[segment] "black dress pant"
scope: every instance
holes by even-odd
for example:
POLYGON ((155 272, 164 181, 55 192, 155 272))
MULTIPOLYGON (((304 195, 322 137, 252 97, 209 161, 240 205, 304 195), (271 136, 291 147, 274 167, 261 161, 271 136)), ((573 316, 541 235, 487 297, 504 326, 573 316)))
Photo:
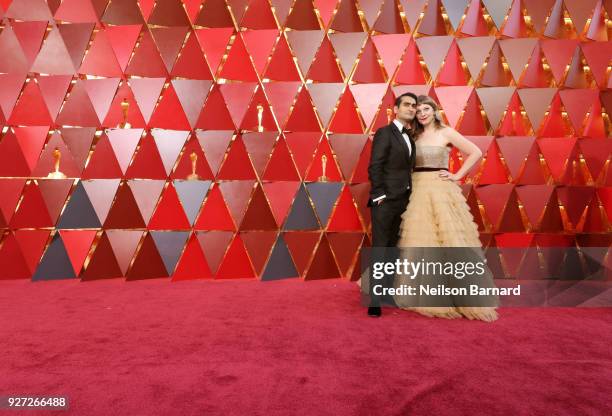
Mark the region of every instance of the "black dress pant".
MULTIPOLYGON (((405 210, 408 203, 410 194, 406 192, 405 196, 388 200, 385 198, 381 204, 373 203, 371 207, 372 241, 372 262, 389 261, 395 261, 395 257, 390 255, 397 250, 385 250, 382 248, 391 247, 396 247, 399 238, 400 226, 402 220, 401 216, 405 210)), ((373 279, 370 272, 369 290, 370 300, 370 306, 380 306, 382 302, 394 304, 392 296, 384 296, 376 295, 373 290, 374 286, 380 284, 384 287, 393 287, 394 274, 386 275, 380 280, 373 279)))

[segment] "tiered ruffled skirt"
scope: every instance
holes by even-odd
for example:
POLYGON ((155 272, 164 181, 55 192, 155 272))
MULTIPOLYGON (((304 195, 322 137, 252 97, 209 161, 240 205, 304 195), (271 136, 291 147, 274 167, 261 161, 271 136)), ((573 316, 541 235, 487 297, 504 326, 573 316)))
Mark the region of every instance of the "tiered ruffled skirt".
POLYGON ((413 172, 412 177, 413 185, 410 200, 406 210, 402 215, 402 222, 400 228, 400 239, 398 243, 398 247, 481 247, 477 225, 474 220, 460 186, 451 181, 442 179, 437 171, 413 172))
MULTIPOLYGON (((447 260, 456 261, 485 259, 478 228, 460 186, 452 181, 441 178, 438 171, 424 171, 412 173, 412 193, 406 209, 402 216, 398 246, 400 250, 400 255, 412 261, 418 261, 423 253, 430 258, 440 256, 442 261, 447 260), (450 249, 427 250, 426 247, 455 247, 450 249)), ((497 304, 497 297, 454 297, 450 295, 445 298, 436 298, 439 306, 493 306, 497 304)), ((409 308, 431 306, 431 296, 393 296, 398 307, 409 308)), ((408 285, 416 287, 444 280, 428 277, 411 278, 401 275, 396 275, 394 286, 408 285)), ((494 287, 493 277, 489 269, 485 267, 485 273, 479 281, 482 287, 494 287)), ((445 281, 461 285, 467 282, 451 279, 445 281)))

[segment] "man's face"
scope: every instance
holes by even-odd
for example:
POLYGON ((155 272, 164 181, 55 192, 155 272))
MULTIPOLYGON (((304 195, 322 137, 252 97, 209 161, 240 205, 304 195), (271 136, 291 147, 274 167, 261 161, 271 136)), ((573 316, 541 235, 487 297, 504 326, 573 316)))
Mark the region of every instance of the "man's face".
POLYGON ((397 118, 402 121, 408 122, 412 121, 415 117, 416 111, 416 100, 412 97, 407 96, 403 97, 399 106, 394 106, 394 111, 397 118))

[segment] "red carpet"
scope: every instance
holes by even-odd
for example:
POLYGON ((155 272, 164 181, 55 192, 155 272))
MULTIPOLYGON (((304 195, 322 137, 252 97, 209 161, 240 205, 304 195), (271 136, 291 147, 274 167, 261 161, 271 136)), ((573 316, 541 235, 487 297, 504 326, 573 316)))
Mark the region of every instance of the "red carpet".
POLYGON ((344 281, 282 281, 274 282, 232 281, 210 282, 194 281, 174 283, 161 280, 125 282, 119 280, 90 282, 64 281, 30 283, 23 281, 3 282, 0 286, 2 357, 0 364, 0 394, 68 395, 71 409, 67 412, 35 411, 9 414, 146 415, 310 415, 447 415, 585 415, 612 414, 612 362, 610 353, 612 309, 502 309, 500 320, 493 324, 463 320, 449 321, 429 319, 401 311, 385 309, 383 319, 368 318, 359 302, 358 287, 344 281))

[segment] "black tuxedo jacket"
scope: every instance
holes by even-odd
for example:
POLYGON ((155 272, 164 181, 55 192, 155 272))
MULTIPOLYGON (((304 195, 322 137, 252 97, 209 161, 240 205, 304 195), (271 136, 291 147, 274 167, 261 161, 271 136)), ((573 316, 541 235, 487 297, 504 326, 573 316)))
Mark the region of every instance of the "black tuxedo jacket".
POLYGON ((412 190, 412 181, 411 174, 415 164, 415 143, 410 133, 409 135, 412 151, 410 152, 405 140, 396 125, 392 121, 389 125, 379 128, 374 135, 370 161, 368 168, 368 172, 371 188, 367 206, 373 206, 373 199, 386 195, 386 200, 399 198, 406 195, 407 190, 409 196, 412 190))

